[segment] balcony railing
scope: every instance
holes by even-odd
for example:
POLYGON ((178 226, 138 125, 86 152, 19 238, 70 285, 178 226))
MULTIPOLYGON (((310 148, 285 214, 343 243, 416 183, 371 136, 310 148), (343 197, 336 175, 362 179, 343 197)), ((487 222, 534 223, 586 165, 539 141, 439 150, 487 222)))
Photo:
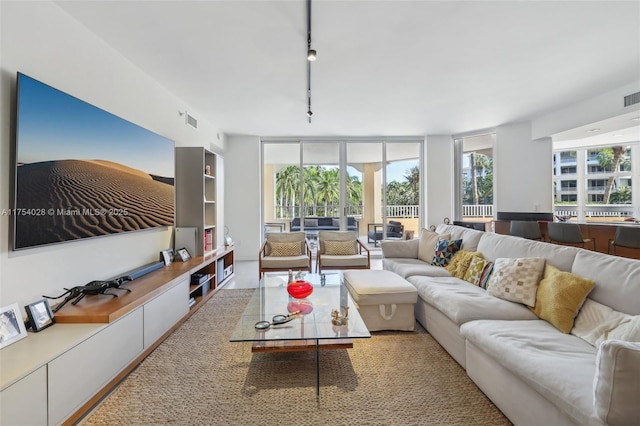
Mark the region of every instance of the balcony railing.
MULTIPOLYGON (((390 205, 386 207, 386 216, 389 218, 419 218, 419 205, 390 205)), ((328 206, 326 209, 324 205, 308 205, 304 207, 305 217, 337 217, 340 215, 338 206, 328 206)), ((299 217, 300 210, 300 206, 286 206, 276 205, 274 209, 274 217, 278 219, 282 219, 295 217, 299 217)), ((347 206, 347 216, 357 217, 361 217, 363 212, 363 205, 347 206)))
POLYGON ((480 217, 482 218, 493 217, 493 205, 463 205, 463 217, 480 217))
MULTIPOLYGON (((386 216, 389 218, 419 218, 420 209, 418 205, 388 205, 386 208, 386 216)), ((330 206, 325 210, 325 205, 311 205, 305 207, 305 217, 339 217, 339 207, 330 206)), ((489 218, 493 217, 493 205, 463 205, 463 217, 472 217, 489 218)), ((281 219, 299 217, 300 210, 300 206, 282 206, 276 205, 274 218, 281 219)), ((347 216, 362 217, 363 205, 361 205, 347 207, 347 216)))
MULTIPOLYGON (((633 205, 627 204, 602 204, 598 205, 587 205, 582 208, 584 211, 584 216, 588 218, 596 218, 600 217, 604 218, 609 217, 628 217, 633 216, 633 212, 634 208, 633 205)), ((554 214, 558 216, 564 216, 577 217, 579 208, 577 205, 563 205, 554 205, 554 214)))

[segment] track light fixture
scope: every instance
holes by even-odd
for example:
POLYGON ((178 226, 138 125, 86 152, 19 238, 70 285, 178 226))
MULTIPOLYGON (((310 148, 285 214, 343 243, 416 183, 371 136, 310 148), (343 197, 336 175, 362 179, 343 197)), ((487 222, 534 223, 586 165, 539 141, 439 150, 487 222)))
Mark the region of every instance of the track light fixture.
POLYGON ((315 61, 317 57, 316 56, 316 51, 312 49, 309 49, 307 53, 307 60, 310 61, 315 61))
POLYGON ((311 62, 316 60, 317 54, 315 50, 311 48, 311 0, 307 0, 306 4, 307 4, 307 56, 307 100, 308 108, 307 112, 308 122, 311 123, 312 112, 311 109, 311 62))

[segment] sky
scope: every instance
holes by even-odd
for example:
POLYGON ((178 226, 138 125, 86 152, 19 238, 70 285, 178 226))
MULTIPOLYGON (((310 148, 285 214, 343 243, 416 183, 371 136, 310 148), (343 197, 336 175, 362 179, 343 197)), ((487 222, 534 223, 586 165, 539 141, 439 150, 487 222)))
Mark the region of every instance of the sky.
POLYGON ((18 123, 17 128, 17 162, 22 163, 31 163, 45 161, 69 159, 106 160, 116 162, 148 173, 166 177, 174 177, 174 143, 170 140, 29 77, 19 73, 18 123))

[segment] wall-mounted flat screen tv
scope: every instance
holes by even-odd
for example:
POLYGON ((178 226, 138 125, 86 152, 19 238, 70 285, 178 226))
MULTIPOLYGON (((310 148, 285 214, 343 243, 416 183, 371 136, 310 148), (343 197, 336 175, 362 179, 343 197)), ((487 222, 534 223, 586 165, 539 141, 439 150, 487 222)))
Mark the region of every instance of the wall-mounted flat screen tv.
POLYGON ((13 249, 15 250, 88 238, 174 225, 174 142, 25 75, 18 72, 17 97, 15 195, 10 213, 13 217, 13 249))

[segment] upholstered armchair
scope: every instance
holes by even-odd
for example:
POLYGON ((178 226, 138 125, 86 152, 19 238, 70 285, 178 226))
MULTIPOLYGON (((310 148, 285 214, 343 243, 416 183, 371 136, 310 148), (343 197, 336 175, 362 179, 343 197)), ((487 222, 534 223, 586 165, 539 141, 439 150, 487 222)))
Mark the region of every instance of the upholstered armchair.
POLYGON ((264 272, 286 271, 290 269, 295 271, 302 270, 312 272, 311 265, 312 259, 311 252, 307 244, 304 232, 285 232, 281 233, 270 233, 266 234, 266 239, 259 252, 259 278, 262 278, 264 272))
POLYGON ((370 269, 370 251, 357 239, 357 233, 352 231, 318 231, 318 238, 319 245, 317 255, 317 269, 319 273, 327 269, 370 269))

